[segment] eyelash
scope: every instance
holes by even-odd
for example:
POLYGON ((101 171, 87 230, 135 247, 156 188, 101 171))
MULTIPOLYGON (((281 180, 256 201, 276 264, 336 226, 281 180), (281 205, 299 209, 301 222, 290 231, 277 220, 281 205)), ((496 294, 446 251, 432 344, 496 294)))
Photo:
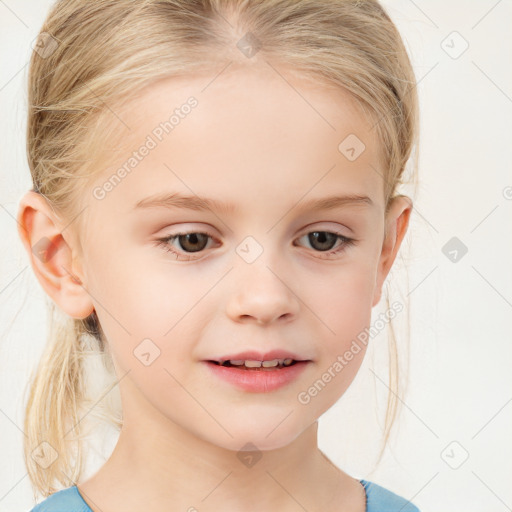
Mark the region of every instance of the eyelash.
MULTIPOLYGON (((200 259, 191 257, 187 258, 180 258, 183 254, 173 249, 169 243, 181 236, 192 234, 200 234, 205 235, 211 239, 216 240, 216 239, 206 233, 195 231, 191 231, 187 232, 180 232, 163 238, 157 239, 157 246, 161 247, 165 250, 175 255, 177 260, 186 261, 200 259)), ((336 235, 337 239, 342 241, 342 243, 338 248, 325 251, 314 251, 325 256, 321 256, 321 259, 327 259, 326 256, 329 257, 337 254, 345 250, 349 247, 355 245, 356 240, 334 232, 323 230, 314 230, 301 235, 298 239, 302 238, 308 234, 317 232, 320 233, 326 233, 336 235)), ((196 252, 201 254, 204 250, 196 252)), ((183 253, 192 255, 196 253, 183 253)))

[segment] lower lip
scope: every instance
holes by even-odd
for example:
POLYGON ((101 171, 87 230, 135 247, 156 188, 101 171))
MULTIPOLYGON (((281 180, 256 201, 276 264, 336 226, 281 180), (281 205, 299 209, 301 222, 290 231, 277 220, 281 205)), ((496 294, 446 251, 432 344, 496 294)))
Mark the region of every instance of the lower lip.
POLYGON ((248 392, 262 393, 269 392, 279 389, 290 383, 297 378, 303 372, 310 361, 306 361, 298 362, 293 365, 279 369, 245 370, 234 367, 228 367, 205 361, 208 368, 218 377, 248 392))

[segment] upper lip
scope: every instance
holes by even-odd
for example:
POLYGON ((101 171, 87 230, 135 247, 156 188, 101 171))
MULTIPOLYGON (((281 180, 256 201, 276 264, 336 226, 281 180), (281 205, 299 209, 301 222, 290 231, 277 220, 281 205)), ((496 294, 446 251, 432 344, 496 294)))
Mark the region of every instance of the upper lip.
POLYGON ((229 354, 217 359, 210 359, 217 362, 231 360, 270 361, 276 359, 292 359, 296 361, 308 361, 309 359, 302 358, 302 357, 289 351, 276 349, 265 353, 258 352, 253 350, 241 352, 234 354, 229 354))

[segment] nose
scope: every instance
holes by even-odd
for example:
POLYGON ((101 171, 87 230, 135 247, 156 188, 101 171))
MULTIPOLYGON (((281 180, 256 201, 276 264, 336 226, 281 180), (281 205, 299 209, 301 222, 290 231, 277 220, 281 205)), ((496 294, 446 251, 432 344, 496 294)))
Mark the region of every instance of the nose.
POLYGON ((234 322, 254 322, 260 324, 268 324, 274 322, 288 322, 297 316, 300 307, 299 300, 292 288, 290 281, 289 274, 280 275, 268 266, 266 261, 262 258, 251 264, 241 263, 232 276, 234 284, 234 290, 227 304, 227 314, 234 322))

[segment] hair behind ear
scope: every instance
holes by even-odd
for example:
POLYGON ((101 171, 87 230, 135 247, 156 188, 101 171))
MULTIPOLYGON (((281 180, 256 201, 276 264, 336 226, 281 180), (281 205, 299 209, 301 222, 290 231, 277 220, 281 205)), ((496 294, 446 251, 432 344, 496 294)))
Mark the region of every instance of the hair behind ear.
POLYGON ((84 400, 84 370, 83 366, 84 352, 81 346, 81 335, 85 333, 95 334, 98 325, 95 319, 95 313, 84 320, 71 318, 60 312, 54 303, 49 301, 50 320, 47 341, 41 358, 35 371, 35 379, 32 372, 30 391, 25 410, 24 430, 25 436, 23 445, 25 462, 30 478, 40 492, 45 497, 58 490, 53 483, 58 482, 65 487, 74 485, 82 471, 82 427, 79 415, 80 406, 84 400), (71 474, 66 473, 71 469, 71 474))

